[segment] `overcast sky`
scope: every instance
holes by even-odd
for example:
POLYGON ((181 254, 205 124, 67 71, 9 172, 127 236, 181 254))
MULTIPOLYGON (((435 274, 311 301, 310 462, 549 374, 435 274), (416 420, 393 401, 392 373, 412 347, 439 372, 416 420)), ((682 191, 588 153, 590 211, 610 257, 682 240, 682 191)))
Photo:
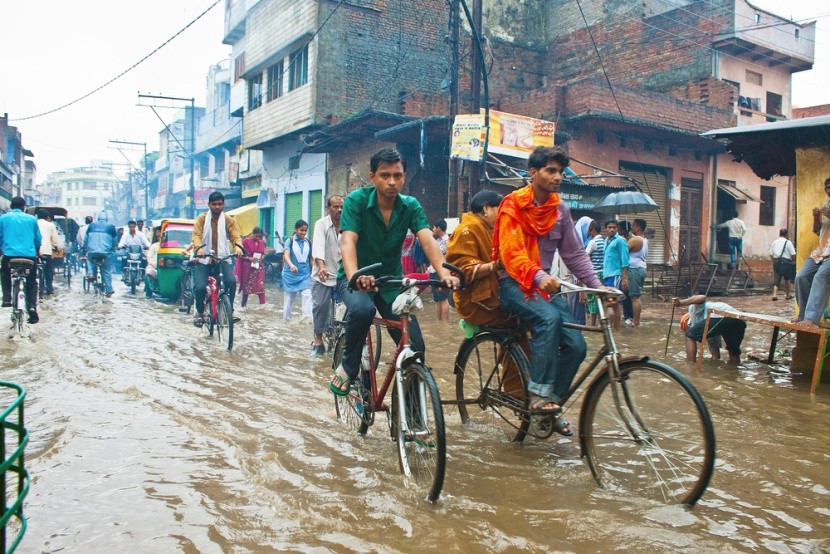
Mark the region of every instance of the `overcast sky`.
MULTIPOLYGON (((75 104, 45 116, 24 120, 18 119, 53 110, 88 93, 136 63, 214 4, 217 0, 28 0, 12 2, 0 0, 0 18, 3 22, 0 43, 0 112, 6 112, 23 133, 24 146, 33 151, 38 169, 38 182, 45 180, 48 172, 88 164, 91 159, 106 159, 127 163, 107 142, 111 139, 148 143, 148 151, 158 150, 158 131, 163 127, 150 108, 137 106, 139 92, 196 99, 197 105, 204 105, 206 76, 210 65, 228 57, 231 48, 222 44, 224 1, 220 0, 208 13, 146 61, 110 85, 75 104)), ((804 106, 830 103, 830 4, 825 0, 753 0, 753 5, 793 19, 818 18, 814 70, 795 74, 793 86, 793 105, 804 106)), ((158 110, 169 123, 174 111, 158 110)), ((127 153, 133 163, 138 164, 139 154, 127 153)))

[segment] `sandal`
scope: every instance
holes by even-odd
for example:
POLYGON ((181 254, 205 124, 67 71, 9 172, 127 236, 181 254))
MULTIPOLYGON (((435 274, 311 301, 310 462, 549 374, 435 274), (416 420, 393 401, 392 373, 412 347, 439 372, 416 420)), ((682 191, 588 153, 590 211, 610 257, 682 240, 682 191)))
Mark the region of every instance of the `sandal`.
POLYGON ((343 378, 338 372, 338 370, 342 370, 344 366, 340 365, 332 374, 332 379, 329 384, 330 391, 336 395, 341 396, 348 396, 351 387, 352 379, 347 377, 343 378))
POLYGON ((573 436, 573 430, 570 422, 561 417, 557 417, 554 421, 553 428, 556 432, 564 436, 573 436))
POLYGON ((542 415, 558 415, 561 411, 561 406, 549 398, 530 393, 529 396, 529 410, 531 414, 542 415), (547 407, 544 406, 555 406, 555 408, 547 407))
POLYGON ((202 316, 195 316, 193 320, 193 325, 198 328, 200 328, 204 325, 205 321, 204 317, 202 316))

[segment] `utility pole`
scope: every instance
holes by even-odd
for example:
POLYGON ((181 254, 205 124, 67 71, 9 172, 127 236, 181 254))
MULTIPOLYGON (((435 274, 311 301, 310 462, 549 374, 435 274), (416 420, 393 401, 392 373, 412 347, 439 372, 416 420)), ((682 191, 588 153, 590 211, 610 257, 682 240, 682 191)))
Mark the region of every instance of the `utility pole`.
MULTIPOLYGON (((149 196, 148 181, 147 154, 147 146, 146 142, 134 142, 128 141, 110 140, 109 142, 113 144, 120 144, 132 146, 142 146, 144 156, 141 165, 143 169, 144 198, 145 210, 144 218, 149 222, 150 218, 149 196)), ((122 150, 118 148, 120 152, 122 150)))
MULTIPOLYGON (((471 114, 479 114, 481 107, 481 97, 480 93, 483 63, 482 54, 476 43, 477 37, 482 37, 482 0, 473 0, 472 27, 472 40, 473 44, 472 51, 471 98, 471 114)), ((469 196, 471 197, 479 191, 482 165, 486 163, 486 158, 479 163, 471 164, 471 168, 469 180, 469 196)))
MULTIPOLYGON (((459 72, 460 56, 459 52, 460 40, 460 11, 459 0, 451 0, 450 25, 451 57, 450 110, 451 127, 459 110, 459 72)), ((463 202, 463 197, 459 189, 459 160, 451 157, 449 161, 448 211, 448 216, 455 217, 464 209, 463 202)))
POLYGON ((186 116, 185 121, 190 124, 190 148, 189 152, 173 133, 165 123, 166 130, 182 148, 188 157, 190 166, 189 187, 188 217, 195 220, 195 192, 194 175, 195 167, 194 163, 195 143, 195 102, 194 98, 184 98, 159 95, 139 94, 139 105, 153 108, 157 107, 178 108, 179 106, 172 104, 175 102, 189 102, 189 113, 185 105, 186 116), (170 101, 171 105, 160 105, 154 102, 158 100, 165 100, 170 101), (155 101, 150 104, 141 104, 141 99, 151 99, 155 101))

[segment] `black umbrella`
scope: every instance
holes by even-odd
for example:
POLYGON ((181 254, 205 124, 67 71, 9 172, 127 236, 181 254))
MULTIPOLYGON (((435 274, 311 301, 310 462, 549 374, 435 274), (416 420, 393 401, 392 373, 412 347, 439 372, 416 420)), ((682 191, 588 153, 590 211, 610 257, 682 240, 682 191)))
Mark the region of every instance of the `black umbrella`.
POLYGON ((631 214, 642 213, 657 210, 659 206, 651 197, 644 193, 639 191, 621 191, 611 193, 594 206, 594 211, 605 214, 631 214))

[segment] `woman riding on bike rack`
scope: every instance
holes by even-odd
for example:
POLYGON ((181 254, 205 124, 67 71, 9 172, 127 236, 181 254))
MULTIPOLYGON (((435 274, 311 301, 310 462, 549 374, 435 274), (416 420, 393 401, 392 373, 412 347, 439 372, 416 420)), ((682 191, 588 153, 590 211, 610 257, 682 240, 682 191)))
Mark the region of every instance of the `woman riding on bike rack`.
POLYGON ((201 327, 204 323, 204 312, 205 294, 209 272, 209 264, 219 263, 224 283, 229 293, 231 306, 233 306, 237 283, 230 260, 218 263, 216 259, 225 259, 232 252, 238 256, 243 255, 239 230, 235 220, 231 217, 226 217, 223 211, 225 202, 223 194, 215 190, 209 197, 209 211, 198 216, 195 221, 192 238, 194 250, 199 252, 196 265, 194 278, 196 314, 194 318, 194 326, 201 327), (211 256, 204 256, 205 252, 213 254, 211 256))

